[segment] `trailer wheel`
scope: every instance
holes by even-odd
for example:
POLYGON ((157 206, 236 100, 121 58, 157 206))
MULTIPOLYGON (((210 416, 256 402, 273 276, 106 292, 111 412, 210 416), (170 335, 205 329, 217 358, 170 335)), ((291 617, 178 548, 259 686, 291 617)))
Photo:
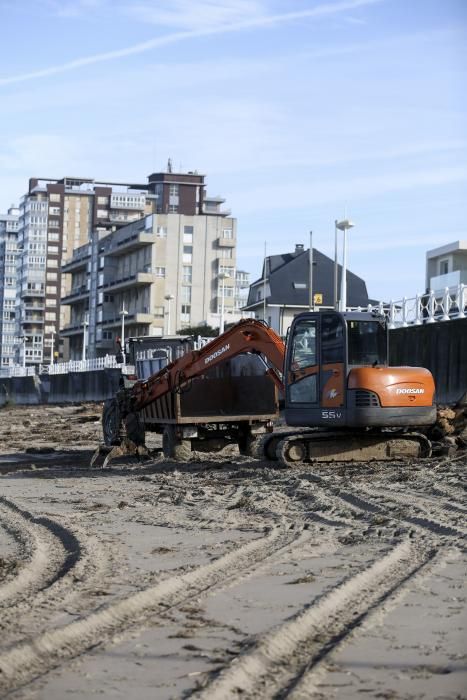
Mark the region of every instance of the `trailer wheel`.
POLYGON ((135 445, 140 446, 145 446, 145 430, 144 425, 141 420, 138 413, 134 412, 129 414, 125 419, 125 427, 127 436, 135 445))
POLYGON ((104 443, 108 446, 117 446, 121 444, 122 438, 121 432, 122 426, 122 420, 118 402, 114 399, 107 399, 104 403, 102 418, 102 424, 104 443))
POLYGON ((188 461, 191 456, 191 440, 182 440, 177 437, 175 431, 174 426, 170 425, 165 425, 163 433, 163 453, 165 458, 170 458, 179 461, 188 461))

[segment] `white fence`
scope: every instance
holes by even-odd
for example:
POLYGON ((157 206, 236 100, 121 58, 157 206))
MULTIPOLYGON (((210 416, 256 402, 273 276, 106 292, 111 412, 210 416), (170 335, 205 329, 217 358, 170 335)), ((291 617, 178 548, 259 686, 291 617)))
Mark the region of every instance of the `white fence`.
POLYGON ((456 286, 435 291, 431 290, 411 298, 405 298, 385 304, 381 303, 376 306, 369 306, 364 309, 360 307, 356 310, 376 310, 387 316, 389 322, 388 327, 392 329, 409 326, 463 318, 467 317, 467 285, 461 284, 456 286))

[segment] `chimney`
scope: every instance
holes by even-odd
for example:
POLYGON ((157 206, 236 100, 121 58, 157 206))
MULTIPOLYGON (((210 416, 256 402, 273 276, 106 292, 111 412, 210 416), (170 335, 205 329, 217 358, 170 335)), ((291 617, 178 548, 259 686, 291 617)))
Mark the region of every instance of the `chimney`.
POLYGON ((296 244, 295 247, 295 253, 298 254, 304 252, 304 244, 296 244))

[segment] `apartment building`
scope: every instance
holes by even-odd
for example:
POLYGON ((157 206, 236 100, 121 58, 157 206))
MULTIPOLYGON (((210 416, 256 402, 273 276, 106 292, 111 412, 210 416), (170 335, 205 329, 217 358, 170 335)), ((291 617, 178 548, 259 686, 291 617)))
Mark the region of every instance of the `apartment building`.
POLYGON ((16 278, 17 252, 18 254, 17 243, 19 224, 19 209, 12 205, 6 214, 0 214, 0 279, 1 283, 0 288, 0 367, 6 367, 14 364, 16 354, 21 341, 15 334, 16 278))
POLYGON ((71 358, 93 357, 115 352, 115 341, 124 329, 125 336, 162 335, 173 334, 181 328, 216 319, 219 326, 222 303, 226 314, 235 309, 236 287, 236 221, 223 206, 225 201, 221 196, 211 197, 205 193, 204 176, 195 172, 173 173, 169 165, 166 172, 149 175, 148 188, 155 197, 155 212, 110 234, 97 226, 93 232, 90 242, 76 250, 71 259, 62 267, 62 273, 70 278, 70 292, 62 297, 62 303, 70 308, 70 322, 61 328, 60 335, 69 339, 71 358))
POLYGON ((61 275, 61 265, 72 255, 73 251, 89 241, 91 232, 98 227, 106 231, 114 230, 153 211, 155 197, 146 187, 135 184, 98 182, 92 179, 67 176, 61 179, 30 178, 28 191, 21 199, 19 208, 17 289, 16 294, 16 335, 24 339, 21 349, 21 360, 30 365, 48 361, 54 351, 66 359, 68 353, 67 348, 59 334, 59 329, 68 323, 69 308, 61 306, 59 299, 69 291, 69 278, 61 275))
POLYGON ((467 240, 459 240, 427 251, 426 256, 426 278, 425 280, 426 288, 436 291, 444 290, 446 288, 467 284, 467 240))

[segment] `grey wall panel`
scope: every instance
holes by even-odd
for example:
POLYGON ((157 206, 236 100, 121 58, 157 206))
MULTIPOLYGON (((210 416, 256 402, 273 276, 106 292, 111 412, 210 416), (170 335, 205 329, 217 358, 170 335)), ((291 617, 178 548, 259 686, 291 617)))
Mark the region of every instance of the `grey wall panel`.
POLYGON ((390 349, 390 365, 423 366, 430 370, 434 377, 436 385, 436 394, 437 402, 441 404, 454 404, 461 400, 467 393, 467 318, 391 330, 389 335, 390 349))

